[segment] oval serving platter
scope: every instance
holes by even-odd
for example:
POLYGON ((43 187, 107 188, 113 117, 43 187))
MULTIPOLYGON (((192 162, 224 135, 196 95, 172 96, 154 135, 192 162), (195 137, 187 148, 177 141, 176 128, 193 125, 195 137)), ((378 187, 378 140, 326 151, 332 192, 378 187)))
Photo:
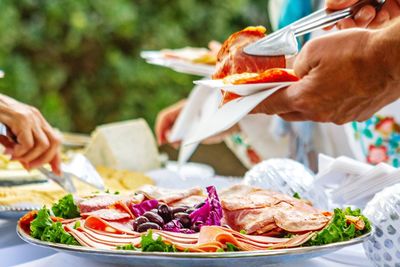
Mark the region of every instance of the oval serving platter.
POLYGON ((17 232, 20 238, 26 242, 31 244, 56 250, 57 251, 84 258, 107 263, 128 265, 140 267, 163 267, 167 266, 172 267, 234 267, 259 267, 279 263, 285 263, 293 261, 299 261, 321 256, 333 252, 342 248, 360 243, 369 237, 373 231, 357 238, 347 241, 320 246, 258 251, 254 251, 211 253, 193 253, 177 252, 173 253, 159 252, 146 252, 119 250, 109 250, 59 244, 41 241, 33 238, 24 232, 18 225, 17 232))

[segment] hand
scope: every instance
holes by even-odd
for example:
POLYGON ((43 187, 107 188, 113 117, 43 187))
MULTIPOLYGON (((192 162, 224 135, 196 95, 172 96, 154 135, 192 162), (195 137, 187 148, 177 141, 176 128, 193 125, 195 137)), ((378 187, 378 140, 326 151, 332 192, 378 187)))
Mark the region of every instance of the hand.
MULTIPOLYGON (((161 111, 157 116, 155 129, 158 145, 163 145, 171 142, 168 139, 172 128, 176 120, 186 103, 186 100, 181 100, 173 105, 161 111)), ((214 136, 207 139, 202 142, 204 144, 208 144, 208 145, 221 143, 225 137, 231 134, 240 131, 238 124, 234 126, 227 130, 219 134, 214 136)), ((180 145, 180 141, 176 143, 172 143, 171 145, 176 148, 180 145)))
POLYGON ((312 40, 304 47, 296 59, 294 66, 294 71, 302 79, 286 89, 279 90, 256 107, 253 113, 279 114, 283 119, 290 121, 303 121, 308 120, 320 122, 333 122, 337 124, 341 124, 352 121, 363 121, 367 119, 384 106, 398 99, 400 95, 399 77, 400 72, 396 64, 400 57, 399 53, 393 53, 387 51, 396 51, 400 40, 399 28, 390 27, 391 32, 375 31, 356 29, 340 32, 312 40), (381 48, 381 44, 385 38, 393 38, 398 40, 390 47, 381 48))
POLYGON ((172 127, 174 126, 175 122, 186 103, 186 100, 184 99, 170 106, 159 112, 156 119, 155 130, 157 141, 159 145, 163 145, 169 143, 169 136, 171 132, 172 127))
POLYGON ((12 132, 16 137, 18 143, 14 144, 3 138, 0 141, 6 148, 6 152, 11 155, 13 160, 17 160, 21 162, 25 168, 29 170, 43 165, 49 162, 53 171, 59 175, 61 174, 60 167, 60 138, 36 108, 26 105, 6 96, 0 94, 0 121, 9 127, 12 132))
MULTIPOLYGON (((351 18, 345 19, 337 23, 336 26, 340 29, 344 29, 358 27, 367 28, 379 28, 383 26, 390 20, 400 16, 400 0, 386 0, 386 2, 380 11, 377 13, 374 7, 370 5, 365 6, 356 14, 354 19, 351 18)), ((328 9, 336 10, 345 8, 353 5, 360 0, 326 0, 326 5, 328 9)))

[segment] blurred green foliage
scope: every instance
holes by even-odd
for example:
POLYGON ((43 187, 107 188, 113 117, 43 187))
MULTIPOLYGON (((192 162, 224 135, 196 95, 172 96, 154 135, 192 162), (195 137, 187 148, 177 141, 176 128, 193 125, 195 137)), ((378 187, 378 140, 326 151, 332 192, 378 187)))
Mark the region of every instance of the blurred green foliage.
POLYGON ((159 110, 186 96, 192 87, 193 76, 176 73, 164 68, 146 64, 139 56, 141 49, 177 48, 187 46, 206 46, 211 39, 223 41, 229 34, 246 26, 266 23, 267 9, 267 0, 232 0, 228 1, 210 0, 84 0, 0 0, 0 68, 7 74, 0 82, 0 92, 32 105, 37 106, 51 123, 63 130, 90 132, 97 124, 139 117, 143 117, 152 125, 159 110))

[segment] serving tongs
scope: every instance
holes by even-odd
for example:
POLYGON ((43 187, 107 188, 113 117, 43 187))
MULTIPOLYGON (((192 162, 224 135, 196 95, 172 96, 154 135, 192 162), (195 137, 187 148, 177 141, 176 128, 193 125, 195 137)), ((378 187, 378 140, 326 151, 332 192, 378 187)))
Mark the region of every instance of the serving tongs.
MULTIPOLYGON (((73 177, 77 178, 83 182, 95 187, 98 189, 103 190, 105 189, 103 180, 96 170, 92 165, 87 158, 80 154, 76 154, 69 163, 64 164, 62 162, 61 166, 62 173, 60 177, 53 172, 44 167, 37 168, 37 170, 43 174, 46 178, 55 182, 65 190, 71 193, 75 193, 76 189, 73 183, 72 178, 73 177)), ((0 123, 0 136, 5 136, 9 142, 18 143, 18 141, 16 137, 5 124, 0 123)))
POLYGON ((361 8, 367 5, 373 5, 377 11, 382 7, 386 0, 361 0, 352 6, 338 11, 334 11, 327 9, 322 9, 311 14, 255 42, 250 44, 244 48, 244 53, 255 56, 268 56, 291 55, 298 53, 298 43, 296 37, 298 37, 312 32, 316 30, 332 26, 342 19, 354 17, 361 8))

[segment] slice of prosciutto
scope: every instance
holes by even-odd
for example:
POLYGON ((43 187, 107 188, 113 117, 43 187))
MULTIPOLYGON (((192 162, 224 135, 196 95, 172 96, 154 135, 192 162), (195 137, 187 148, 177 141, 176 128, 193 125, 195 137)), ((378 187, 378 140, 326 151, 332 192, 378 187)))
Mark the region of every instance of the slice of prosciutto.
POLYGON ((250 234, 256 234, 277 235, 283 232, 296 233, 300 233, 319 230, 325 227, 330 221, 330 216, 300 200, 291 197, 280 193, 245 185, 235 185, 228 189, 221 192, 220 196, 224 214, 224 223, 228 224, 231 228, 237 231, 244 230, 250 234))
POLYGON ((212 78, 215 79, 221 79, 229 75, 248 72, 253 73, 260 73, 272 68, 286 68, 286 61, 284 56, 264 57, 253 56, 245 54, 243 50, 245 46, 266 36, 265 34, 266 30, 263 26, 258 26, 256 27, 248 27, 241 31, 232 34, 223 44, 218 54, 217 59, 216 71, 212 78))
POLYGON ((155 199, 159 201, 164 203, 169 204, 180 201, 189 197, 194 196, 201 196, 203 193, 202 189, 198 187, 187 189, 182 190, 162 188, 151 185, 146 185, 142 187, 136 192, 143 194, 148 199, 155 199))

